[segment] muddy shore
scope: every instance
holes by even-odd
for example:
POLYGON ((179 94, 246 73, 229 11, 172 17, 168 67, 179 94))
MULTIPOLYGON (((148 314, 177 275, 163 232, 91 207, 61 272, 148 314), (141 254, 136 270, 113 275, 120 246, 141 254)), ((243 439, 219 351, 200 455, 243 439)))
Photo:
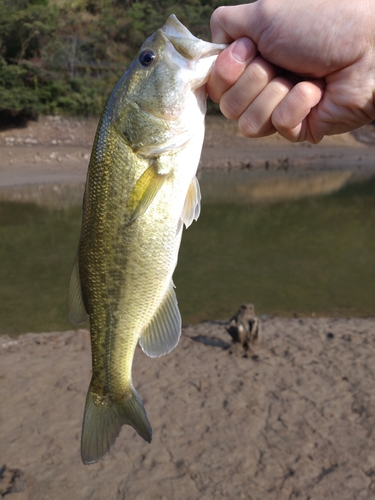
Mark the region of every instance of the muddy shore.
POLYGON ((207 323, 184 329, 180 345, 169 355, 160 359, 150 359, 138 350, 134 364, 134 382, 143 400, 153 427, 153 442, 147 445, 130 427, 125 426, 109 455, 98 464, 82 466, 79 453, 81 420, 90 371, 89 335, 87 330, 24 335, 16 339, 0 338, 1 411, 0 440, 1 465, 5 465, 0 483, 0 493, 11 500, 130 499, 246 499, 257 500, 322 499, 327 498, 336 500, 371 499, 375 497, 375 439, 373 430, 375 425, 374 319, 273 319, 264 321, 261 345, 251 356, 244 357, 239 350, 229 354, 230 338, 222 324, 207 323))
MULTIPOLYGON (((206 126, 206 136, 200 164, 199 172, 220 170, 231 171, 243 170, 254 176, 264 171, 273 172, 297 171, 305 172, 354 170, 358 172, 374 171, 375 135, 375 125, 369 125, 355 132, 326 138, 318 145, 303 143, 292 144, 277 135, 258 139, 249 139, 244 137, 237 131, 236 124, 221 117, 208 116, 206 126)), ((30 122, 27 128, 0 131, 0 188, 4 187, 58 183, 84 183, 88 162, 98 120, 63 119, 59 117, 43 117, 37 122, 30 122)))

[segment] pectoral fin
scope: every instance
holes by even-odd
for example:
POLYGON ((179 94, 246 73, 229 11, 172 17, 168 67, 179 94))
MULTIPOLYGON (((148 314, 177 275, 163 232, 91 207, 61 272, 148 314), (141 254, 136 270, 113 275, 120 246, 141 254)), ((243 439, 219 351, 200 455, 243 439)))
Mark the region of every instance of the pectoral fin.
POLYGON ((142 350, 150 357, 158 357, 169 353, 175 348, 179 341, 181 333, 181 317, 178 307, 176 295, 173 288, 172 282, 162 302, 151 321, 143 333, 139 341, 142 350))
POLYGON ((200 214, 201 205, 200 204, 201 198, 201 194, 198 180, 195 176, 189 187, 186 198, 183 210, 181 217, 182 222, 184 223, 186 228, 190 226, 193 220, 197 220, 200 214))
POLYGON ((131 214, 129 224, 145 213, 159 191, 168 177, 168 174, 159 174, 155 165, 151 165, 142 175, 136 183, 130 194, 128 202, 128 208, 131 214))
POLYGON ((69 322, 73 324, 79 324, 83 322, 88 318, 88 314, 85 307, 83 300, 79 272, 78 255, 76 255, 74 261, 69 283, 67 301, 67 314, 69 322))

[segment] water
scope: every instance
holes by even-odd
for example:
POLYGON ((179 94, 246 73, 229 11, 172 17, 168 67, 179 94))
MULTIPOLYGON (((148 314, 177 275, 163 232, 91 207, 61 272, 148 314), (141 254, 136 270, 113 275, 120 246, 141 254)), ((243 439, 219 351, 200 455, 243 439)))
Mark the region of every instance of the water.
MULTIPOLYGON (((174 277, 180 307, 184 324, 229 318, 242 302, 254 302, 258 314, 290 316, 294 315, 339 316, 373 316, 375 311, 375 178, 364 183, 350 184, 333 194, 286 201, 255 203, 234 202, 231 198, 219 202, 209 196, 203 205, 200 220, 184 232, 178 265, 174 277)), ((71 329, 71 325, 65 320, 65 302, 67 285, 79 235, 81 214, 80 205, 62 209, 45 208, 30 203, 0 202, 0 334, 16 335, 21 333, 71 329)))

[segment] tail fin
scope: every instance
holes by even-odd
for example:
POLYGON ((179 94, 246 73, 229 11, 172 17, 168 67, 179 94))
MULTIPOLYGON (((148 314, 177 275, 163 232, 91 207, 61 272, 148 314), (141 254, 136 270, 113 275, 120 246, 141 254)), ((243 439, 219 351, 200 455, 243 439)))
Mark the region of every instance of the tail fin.
POLYGON ((131 385, 129 392, 124 395, 123 399, 115 401, 110 399, 100 400, 93 391, 90 385, 86 400, 83 422, 81 445, 81 456, 82 460, 85 465, 97 462, 107 454, 114 443, 120 431, 122 425, 126 424, 130 425, 137 431, 140 436, 148 442, 151 442, 152 434, 152 430, 142 402, 138 394, 131 385))

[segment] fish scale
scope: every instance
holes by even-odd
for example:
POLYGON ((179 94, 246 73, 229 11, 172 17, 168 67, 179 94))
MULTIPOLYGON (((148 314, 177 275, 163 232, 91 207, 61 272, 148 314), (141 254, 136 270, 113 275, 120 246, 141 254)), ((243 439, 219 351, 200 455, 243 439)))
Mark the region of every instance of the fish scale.
POLYGON ((181 240, 183 223, 187 228, 200 213, 200 193, 196 173, 203 141, 206 92, 204 87, 216 57, 225 46, 202 41, 194 37, 173 15, 163 27, 145 41, 133 63, 115 87, 100 120, 89 165, 84 198, 82 225, 78 254, 74 263, 68 291, 68 318, 77 324, 89 316, 92 357, 92 376, 86 400, 81 441, 81 456, 85 464, 95 463, 107 454, 124 424, 130 425, 147 441, 151 441, 152 431, 142 402, 133 385, 131 372, 135 349, 138 341, 146 355, 157 357, 168 353, 177 345, 181 332, 181 319, 172 280, 181 240))

